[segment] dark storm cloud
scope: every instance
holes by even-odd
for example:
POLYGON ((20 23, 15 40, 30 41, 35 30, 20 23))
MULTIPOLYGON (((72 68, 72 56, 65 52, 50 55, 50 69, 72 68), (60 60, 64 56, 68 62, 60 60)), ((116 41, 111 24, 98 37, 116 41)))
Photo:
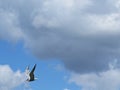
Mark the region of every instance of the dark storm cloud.
POLYGON ((41 59, 53 59, 51 58, 59 59, 64 62, 66 68, 67 68, 76 72, 82 73, 93 72, 98 72, 103 71, 108 69, 109 63, 113 62, 114 59, 118 59, 118 63, 117 67, 119 67, 120 45, 120 40, 119 42, 120 36, 119 27, 120 21, 120 17, 118 9, 119 9, 119 4, 115 4, 120 1, 109 0, 111 1, 105 0, 104 6, 101 6, 103 2, 104 1, 90 0, 55 0, 25 0, 27 1, 21 0, 16 1, 14 0, 10 1, 6 0, 2 1, 3 0, 0 0, 0 19, 3 21, 0 21, 0 36, 4 39, 15 41, 21 40, 21 38, 24 42, 25 47, 27 47, 33 54, 41 59), (114 7, 114 9, 110 9, 109 7, 114 7))

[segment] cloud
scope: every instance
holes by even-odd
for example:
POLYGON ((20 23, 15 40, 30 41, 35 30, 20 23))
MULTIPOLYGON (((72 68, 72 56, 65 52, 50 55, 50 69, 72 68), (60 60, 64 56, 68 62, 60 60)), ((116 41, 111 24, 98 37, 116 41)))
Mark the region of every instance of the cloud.
POLYGON ((120 73, 120 69, 112 68, 109 69, 109 70, 102 72, 101 72, 98 74, 94 73, 84 74, 80 74, 72 73, 70 79, 69 78, 69 83, 74 83, 82 88, 80 89, 83 90, 119 90, 120 86, 120 78, 119 80, 120 73))
POLYGON ((0 9, 0 21, 1 19, 0 26, 0 30, 1 28, 0 33, 0 38, 10 41, 17 41, 23 37, 23 34, 20 27, 18 25, 17 15, 15 15, 15 13, 7 11, 5 11, 2 9, 0 9))
POLYGON ((23 72, 22 74, 19 70, 15 72, 7 65, 0 65, 0 90, 12 90, 17 87, 24 83, 25 76, 23 72))
POLYGON ((0 23, 0 38, 11 41, 16 41, 14 42, 21 40, 23 41, 26 48, 30 51, 36 56, 41 59, 50 59, 52 58, 61 60, 64 64, 66 68, 75 72, 81 73, 98 72, 104 71, 109 69, 108 63, 113 62, 113 59, 118 59, 118 63, 117 66, 119 69, 120 65, 119 59, 120 57, 120 40, 119 42, 120 35, 119 28, 120 28, 119 24, 120 24, 119 0, 100 0, 102 1, 94 0, 50 0, 52 1, 46 0, 25 0, 27 1, 21 0, 16 1, 14 0, 10 1, 6 0, 7 1, 0 1, 0 11, 1 20, 0 23))
POLYGON ((67 88, 66 88, 63 90, 71 90, 67 88))

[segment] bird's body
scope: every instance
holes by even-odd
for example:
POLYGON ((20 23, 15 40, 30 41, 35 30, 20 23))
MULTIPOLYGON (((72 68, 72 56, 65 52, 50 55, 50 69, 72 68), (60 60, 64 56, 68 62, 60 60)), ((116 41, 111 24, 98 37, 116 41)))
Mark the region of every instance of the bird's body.
POLYGON ((30 73, 29 71, 29 67, 27 68, 28 74, 27 72, 28 77, 27 81, 30 82, 35 80, 34 72, 36 67, 36 64, 35 64, 32 70, 31 71, 30 73))

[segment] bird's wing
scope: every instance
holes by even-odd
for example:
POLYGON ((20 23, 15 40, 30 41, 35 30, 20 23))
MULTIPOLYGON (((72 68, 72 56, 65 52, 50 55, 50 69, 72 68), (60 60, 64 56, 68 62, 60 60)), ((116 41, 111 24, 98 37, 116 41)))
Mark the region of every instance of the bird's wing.
POLYGON ((26 74, 29 74, 30 72, 29 67, 28 65, 25 71, 26 74))
POLYGON ((36 63, 33 68, 30 73, 34 73, 36 67, 36 63))
POLYGON ((34 73, 36 66, 36 64, 35 64, 32 70, 29 75, 30 75, 30 80, 34 80, 34 73))

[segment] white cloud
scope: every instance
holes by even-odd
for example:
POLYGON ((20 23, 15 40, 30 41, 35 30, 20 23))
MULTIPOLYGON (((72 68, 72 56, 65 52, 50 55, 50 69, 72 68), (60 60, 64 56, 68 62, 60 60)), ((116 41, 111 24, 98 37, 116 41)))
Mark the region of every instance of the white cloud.
MULTIPOLYGON (((69 78, 69 83, 74 83, 82 88, 82 90, 119 90, 120 88, 120 77, 119 79, 120 73, 120 69, 114 68, 110 68, 109 70, 102 72, 95 74, 97 73, 82 74, 80 74, 72 73, 70 79, 69 78)), ((110 66, 112 66, 111 64, 110 66)))
MULTIPOLYGON (((82 88, 82 90, 119 90, 120 82, 120 70, 116 68, 120 66, 120 29, 119 31, 120 25, 120 0, 81 0, 50 0, 52 1, 46 0, 30 0, 22 1, 19 5, 18 1, 12 0, 13 4, 7 5, 7 0, 4 0, 4 7, 0 5, 1 10, 0 11, 0 38, 11 41, 17 41, 24 38, 24 42, 27 48, 29 48, 37 57, 46 59, 53 58, 58 58, 63 60, 65 67, 81 74, 73 73, 69 80, 70 83, 74 83, 82 88), (113 57, 118 59, 115 69, 111 64, 109 70, 108 63, 113 61, 113 57), (113 8, 115 9, 110 9, 113 8)), ((16 87, 22 84, 23 80, 22 81, 23 76, 21 72, 17 71, 17 72, 12 71, 9 66, 0 66, 0 90, 11 90, 16 87)), ((59 64, 56 68, 58 70, 63 70, 63 66, 62 68, 59 64)), ((67 87, 63 90, 69 90, 67 87)))
MULTIPOLYGON (((107 0, 108 3, 118 9, 119 9, 120 7, 120 0, 107 0)), ((118 10, 118 11, 119 11, 120 10, 118 10)))
MULTIPOLYGON (((23 39, 25 47, 26 47, 35 55, 41 59, 47 59, 52 58, 62 60, 62 62, 64 62, 66 68, 80 73, 97 72, 108 70, 108 63, 112 62, 113 58, 115 58, 120 59, 120 33, 119 29, 120 19, 119 5, 116 6, 116 2, 120 2, 119 0, 62 0, 16 0, 8 1, 10 0, 3 0, 5 1, 0 1, 0 9, 1 7, 0 16, 0 38, 11 41, 17 41, 23 39)), ((120 61, 116 64, 120 65, 120 61)))
POLYGON ((15 41, 15 42, 23 38, 23 33, 19 25, 17 14, 14 12, 5 11, 2 9, 0 9, 0 21, 1 19, 0 24, 0 37, 7 40, 11 41, 15 41))
POLYGON ((116 33, 120 32, 119 30, 120 26, 120 13, 112 13, 112 14, 98 15, 92 14, 94 15, 89 15, 87 19, 88 19, 89 23, 88 22, 88 26, 89 24, 92 30, 89 32, 92 32, 96 34, 98 34, 98 32, 102 32, 106 33, 110 32, 108 33, 116 33))
POLYGON ((25 76, 23 72, 22 74, 19 70, 15 72, 7 65, 0 65, 0 90, 12 90, 17 87, 24 83, 25 79, 25 76))
POLYGON ((71 90, 67 88, 66 88, 63 90, 71 90))
POLYGON ((90 5, 91 5, 92 2, 89 0, 83 0, 85 1, 81 0, 54 0, 48 1, 50 0, 45 0, 43 3, 41 8, 36 10, 35 13, 37 12, 37 16, 36 13, 34 17, 33 16, 33 21, 32 23, 35 28, 48 27, 46 28, 60 27, 64 24, 66 23, 64 22, 68 23, 71 19, 72 15, 78 11, 75 10, 79 10, 79 12, 83 12, 81 11, 86 8, 90 5))

